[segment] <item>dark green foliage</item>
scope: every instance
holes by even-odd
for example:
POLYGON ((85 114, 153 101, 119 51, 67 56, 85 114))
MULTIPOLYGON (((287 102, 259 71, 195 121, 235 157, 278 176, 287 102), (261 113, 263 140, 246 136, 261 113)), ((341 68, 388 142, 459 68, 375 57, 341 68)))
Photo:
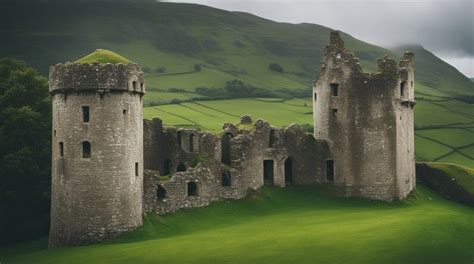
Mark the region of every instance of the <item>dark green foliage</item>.
POLYGON ((284 68, 280 65, 276 63, 272 63, 270 64, 269 65, 269 69, 276 72, 283 73, 284 73, 284 68))
POLYGON ((158 67, 154 70, 156 74, 157 73, 165 73, 166 71, 166 67, 161 66, 159 67, 158 67))
POLYGON ((47 80, 33 69, 18 61, 10 59, 0 59, 0 217, 0 242, 26 239, 43 235, 47 232, 49 223, 50 176, 51 154, 50 149, 51 117, 50 103, 48 99, 48 93, 47 80))
POLYGON ((239 40, 235 40, 233 43, 234 46, 238 48, 243 48, 247 46, 242 42, 239 40))
POLYGON ((194 66, 194 70, 197 72, 201 71, 202 69, 202 65, 200 64, 195 64, 194 66))
POLYGON ((187 92, 185 89, 179 88, 170 88, 169 87, 168 92, 176 93, 180 93, 187 92))

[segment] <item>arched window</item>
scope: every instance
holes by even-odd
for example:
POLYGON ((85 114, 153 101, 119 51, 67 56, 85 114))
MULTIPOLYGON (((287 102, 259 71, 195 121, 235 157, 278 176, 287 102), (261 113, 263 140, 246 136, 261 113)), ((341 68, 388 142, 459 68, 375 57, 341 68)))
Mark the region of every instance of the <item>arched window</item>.
POLYGON ((181 148, 182 144, 182 131, 180 130, 178 131, 177 132, 177 142, 179 147, 181 148))
POLYGON ((231 185, 231 175, 229 171, 227 170, 226 170, 222 172, 222 177, 221 181, 222 187, 230 187, 231 185))
POLYGON ((164 163, 163 164, 162 175, 170 175, 171 171, 171 160, 169 159, 165 159, 164 163))
POLYGON ((194 134, 190 134, 189 139, 189 150, 190 152, 194 152, 194 134))
POLYGON ((196 183, 194 182, 188 182, 187 187, 187 196, 197 196, 198 194, 198 188, 196 183))
POLYGON ((133 89, 135 92, 136 88, 137 82, 135 81, 133 81, 132 84, 133 89))
POLYGON ((182 162, 181 161, 177 167, 177 171, 176 169, 177 172, 182 172, 186 171, 186 167, 184 163, 182 162))
POLYGON ((293 161, 291 157, 288 157, 285 161, 284 167, 285 173, 285 183, 287 184, 291 184, 293 181, 293 161))
POLYGON ((227 165, 231 165, 231 156, 230 139, 234 136, 230 133, 226 133, 222 136, 221 143, 221 162, 227 165))
POLYGON ((157 199, 162 199, 166 198, 166 189, 161 186, 163 185, 158 185, 156 193, 157 199))
POLYGON ((91 143, 87 141, 83 141, 85 142, 82 142, 82 154, 83 158, 90 158, 91 156, 91 143))
POLYGON ((270 130, 269 135, 268 147, 271 148, 275 147, 274 146, 275 140, 275 132, 272 128, 272 130, 270 130))

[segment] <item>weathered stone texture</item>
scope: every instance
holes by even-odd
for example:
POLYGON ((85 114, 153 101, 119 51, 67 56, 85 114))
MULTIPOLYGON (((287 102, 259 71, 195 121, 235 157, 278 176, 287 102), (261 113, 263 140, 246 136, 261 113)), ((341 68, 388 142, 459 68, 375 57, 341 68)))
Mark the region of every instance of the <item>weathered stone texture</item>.
POLYGON ((305 132, 301 126, 293 124, 285 128, 276 128, 261 119, 252 124, 252 117, 243 115, 239 124, 224 124, 222 132, 215 134, 187 128, 164 127, 161 119, 143 120, 142 108, 143 76, 137 65, 59 64, 50 69, 50 90, 53 95, 53 130, 52 201, 50 246, 54 247, 92 243, 115 237, 142 224, 142 213, 153 212, 164 214, 184 208, 201 207, 218 200, 243 198, 250 189, 256 190, 265 185, 285 186, 291 184, 331 184, 344 195, 384 200, 402 199, 415 188, 414 134, 413 122, 414 80, 413 54, 406 53, 399 64, 388 56, 378 61, 378 73, 363 73, 357 58, 344 47, 344 43, 337 32, 332 32, 324 57, 319 75, 315 81, 313 90, 315 135, 305 132), (91 142, 91 158, 82 158, 82 141, 91 142), (89 106, 90 122, 83 122, 82 106, 89 106))
POLYGON ((320 72, 313 89, 315 134, 316 139, 327 141, 332 153, 331 159, 334 160, 334 184, 345 187, 347 196, 360 196, 374 199, 389 200, 404 198, 415 186, 415 166, 413 136, 414 77, 413 70, 413 57, 411 53, 406 54, 398 66, 395 60, 386 57, 378 61, 378 73, 371 74, 363 73, 357 58, 345 48, 342 40, 337 32, 331 32, 331 43, 326 48, 320 72))
POLYGON ((114 67, 94 65, 57 65, 51 70, 50 89, 53 95, 53 114, 52 197, 50 247, 55 247, 86 244, 113 238, 124 232, 142 224, 143 120, 142 109, 142 93, 119 89, 115 89, 118 83, 103 84, 95 89, 86 82, 87 90, 80 86, 80 82, 74 79, 72 86, 67 85, 72 74, 87 79, 87 74, 97 71, 101 72, 101 80, 108 80, 107 75, 123 80, 137 78, 138 72, 117 73, 114 67), (83 158, 83 145, 85 141, 90 142, 91 150, 90 158, 83 158), (89 122, 83 122, 83 106, 89 106, 89 122), (71 73, 68 75, 57 73, 62 71, 71 73), (63 145, 61 155, 60 141, 63 145), (98 88, 108 90, 104 92, 98 88))

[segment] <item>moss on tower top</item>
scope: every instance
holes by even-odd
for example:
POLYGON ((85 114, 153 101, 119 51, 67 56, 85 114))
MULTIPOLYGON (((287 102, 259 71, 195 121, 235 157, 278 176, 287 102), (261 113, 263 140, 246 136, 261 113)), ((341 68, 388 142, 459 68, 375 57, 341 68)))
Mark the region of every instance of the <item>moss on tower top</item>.
POLYGON ((124 57, 118 54, 108 50, 102 49, 96 49, 95 51, 75 61, 75 63, 88 64, 86 63, 98 62, 102 64, 110 63, 114 64, 118 63, 127 64, 133 63, 131 61, 124 57))

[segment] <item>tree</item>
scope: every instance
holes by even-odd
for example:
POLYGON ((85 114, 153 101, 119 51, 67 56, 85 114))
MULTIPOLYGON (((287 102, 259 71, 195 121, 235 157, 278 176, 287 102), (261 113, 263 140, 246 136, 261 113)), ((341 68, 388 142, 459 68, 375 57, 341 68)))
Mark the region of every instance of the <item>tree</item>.
POLYGON ((51 107, 48 94, 47 80, 36 71, 22 62, 11 59, 0 59, 0 216, 0 242, 12 241, 35 237, 45 234, 48 230, 49 222, 51 147, 50 141, 51 133, 51 107))

